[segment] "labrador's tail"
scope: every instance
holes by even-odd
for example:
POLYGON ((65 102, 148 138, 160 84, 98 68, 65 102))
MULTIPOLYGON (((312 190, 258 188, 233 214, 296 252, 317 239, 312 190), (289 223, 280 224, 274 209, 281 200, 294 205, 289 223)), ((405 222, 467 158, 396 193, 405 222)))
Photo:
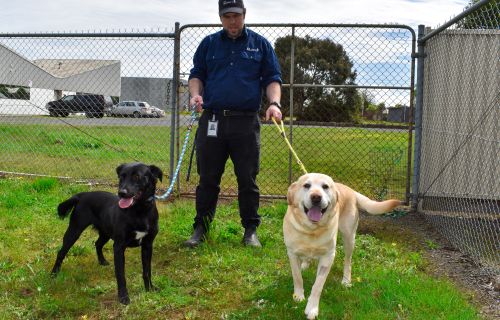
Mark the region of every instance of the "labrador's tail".
POLYGON ((379 202, 372 200, 365 196, 357 192, 356 193, 357 206, 368 213, 373 215, 377 215, 389 212, 398 206, 402 204, 402 202, 398 200, 394 199, 379 202))

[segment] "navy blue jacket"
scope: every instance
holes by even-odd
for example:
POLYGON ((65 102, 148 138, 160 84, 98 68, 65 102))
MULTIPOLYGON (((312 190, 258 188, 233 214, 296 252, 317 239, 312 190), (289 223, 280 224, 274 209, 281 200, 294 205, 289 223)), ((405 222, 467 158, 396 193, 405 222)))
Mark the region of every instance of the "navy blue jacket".
POLYGON ((203 109, 220 110, 225 109, 236 110, 259 111, 262 91, 272 82, 282 83, 280 67, 275 53, 269 41, 260 35, 245 27, 241 36, 234 40, 228 37, 224 30, 219 31, 204 38, 197 49, 193 59, 194 66, 191 70, 189 78, 197 78, 203 83, 204 89, 203 96, 203 109))

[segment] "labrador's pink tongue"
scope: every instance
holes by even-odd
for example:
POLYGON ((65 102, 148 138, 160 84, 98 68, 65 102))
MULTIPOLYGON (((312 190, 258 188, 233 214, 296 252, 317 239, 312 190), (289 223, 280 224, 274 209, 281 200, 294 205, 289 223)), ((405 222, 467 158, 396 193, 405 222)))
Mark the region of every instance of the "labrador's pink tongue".
POLYGON ((316 206, 312 207, 311 207, 308 212, 307 215, 310 220, 314 222, 318 222, 321 219, 322 215, 320 208, 316 206))
POLYGON ((133 203, 133 197, 129 198, 120 198, 119 203, 120 208, 126 208, 130 207, 133 203))

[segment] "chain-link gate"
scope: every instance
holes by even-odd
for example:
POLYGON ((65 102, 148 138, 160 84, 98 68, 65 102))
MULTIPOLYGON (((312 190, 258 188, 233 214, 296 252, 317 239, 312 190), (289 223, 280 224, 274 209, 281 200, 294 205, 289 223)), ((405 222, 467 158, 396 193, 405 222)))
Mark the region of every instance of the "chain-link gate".
POLYGON ((497 275, 500 271, 500 81, 500 1, 481 1, 436 30, 426 30, 421 25, 419 32, 419 77, 416 125, 417 130, 415 163, 416 177, 414 190, 418 190, 419 209, 432 224, 461 251, 470 255, 489 272, 497 275))
MULTIPOLYGON (((309 172, 325 173, 375 199, 398 198, 408 200, 409 194, 412 141, 413 78, 414 63, 413 56, 416 40, 413 29, 401 25, 265 24, 249 24, 248 27, 264 36, 273 44, 282 68, 283 77, 282 108, 290 141, 309 172), (387 120, 392 121, 392 125, 387 125, 387 120)), ((285 197, 289 183, 301 175, 300 167, 293 160, 285 143, 272 122, 263 123, 261 130, 261 165, 258 181, 262 196, 285 197)), ((192 57, 202 38, 221 29, 220 25, 186 25, 179 29, 180 39, 179 64, 179 136, 183 137, 189 114, 184 111, 189 102, 187 80, 192 64, 192 57)), ((232 196, 237 195, 237 186, 231 162, 229 160, 221 184, 221 195, 232 196)), ((198 180, 194 163, 188 180, 183 179, 179 182, 181 193, 193 193, 198 180)), ((187 172, 190 164, 186 162, 182 171, 187 172)), ((265 112, 266 104, 263 100, 261 112, 265 112)))
POLYGON ((0 130, 2 134, 0 141, 0 171, 66 177, 88 181, 112 182, 116 180, 114 170, 118 164, 135 160, 158 165, 168 173, 172 97, 171 93, 174 50, 174 33, 128 34, 0 34, 0 130))

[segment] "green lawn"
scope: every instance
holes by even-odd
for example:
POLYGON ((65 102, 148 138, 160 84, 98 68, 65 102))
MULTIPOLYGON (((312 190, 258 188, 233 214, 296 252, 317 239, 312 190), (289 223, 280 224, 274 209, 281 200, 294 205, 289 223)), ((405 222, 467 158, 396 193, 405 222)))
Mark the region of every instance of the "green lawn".
MULTIPOLYGON (((88 186, 63 183, 53 179, 4 178, 0 182, 0 319, 269 319, 304 319, 305 302, 295 303, 292 298, 293 285, 281 229, 286 206, 284 201, 262 203, 261 214, 264 220, 258 232, 264 247, 258 250, 241 246, 242 231, 236 201, 219 205, 208 243, 194 250, 181 248, 180 244, 190 235, 195 201, 187 199, 158 204, 160 213, 160 232, 154 244, 153 265, 153 282, 160 288, 159 292, 145 293, 142 282, 139 248, 126 251, 126 272, 131 304, 125 307, 117 302, 113 266, 98 266, 93 243, 98 235, 89 228, 71 250, 58 277, 53 279, 49 274, 68 222, 57 218, 55 210, 58 203, 76 192, 88 190, 88 186)), ((339 254, 325 285, 320 304, 320 319, 479 319, 477 310, 468 302, 467 295, 458 291, 448 280, 431 278, 426 271, 428 265, 411 234, 403 236, 386 227, 372 234, 359 234, 353 260, 353 287, 348 289, 341 287, 342 245, 338 247, 339 254)), ((314 268, 310 268, 303 276, 307 295, 314 280, 314 268)), ((112 243, 105 245, 104 254, 112 261, 112 243)))
MULTIPOLYGON (((75 179, 92 180, 110 182, 114 181, 114 168, 122 162, 139 161, 157 165, 168 175, 170 159, 170 128, 149 126, 84 126, 74 127, 63 125, 12 125, 0 125, 0 171, 19 172, 71 177, 75 179)), ((373 198, 382 199, 390 197, 404 199, 406 195, 406 179, 408 151, 408 133, 403 130, 393 130, 368 128, 316 127, 297 126, 293 130, 293 147, 309 172, 319 172, 331 175, 338 181, 348 185, 373 198)), ((273 125, 263 125, 261 135, 261 165, 258 180, 262 195, 285 195, 289 182, 289 150, 278 131, 273 125)), ((193 192, 197 183, 196 166, 194 163, 190 182, 185 179, 194 135, 193 130, 182 166, 179 180, 181 193, 193 192)), ((236 179, 233 172, 232 164, 229 160, 221 186, 223 194, 235 195, 236 179)), ((302 173, 293 157, 291 163, 293 181, 302 173)), ((184 126, 180 134, 180 146, 184 141, 186 129, 184 126)))

